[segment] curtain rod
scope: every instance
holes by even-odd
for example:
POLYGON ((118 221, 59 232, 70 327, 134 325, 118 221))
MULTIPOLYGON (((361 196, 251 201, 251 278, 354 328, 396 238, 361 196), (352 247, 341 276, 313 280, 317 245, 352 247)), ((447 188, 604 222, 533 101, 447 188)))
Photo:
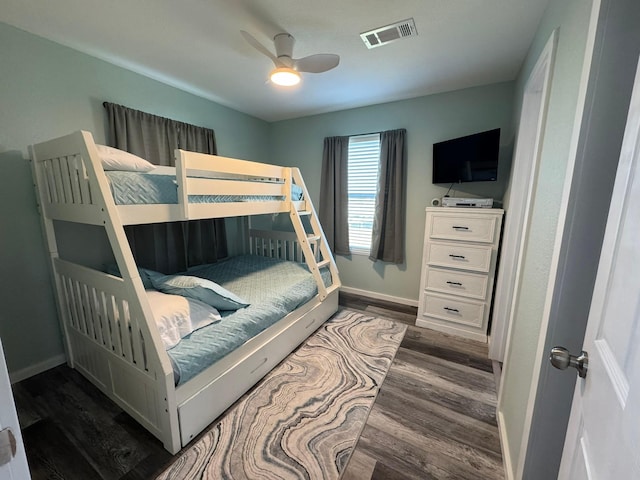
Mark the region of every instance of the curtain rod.
POLYGON ((362 133, 350 135, 348 136, 362 136, 369 135, 380 134, 385 132, 389 132, 403 130, 407 131, 406 130, 405 128, 398 128, 400 129, 396 129, 381 131, 377 131, 365 133, 362 133))

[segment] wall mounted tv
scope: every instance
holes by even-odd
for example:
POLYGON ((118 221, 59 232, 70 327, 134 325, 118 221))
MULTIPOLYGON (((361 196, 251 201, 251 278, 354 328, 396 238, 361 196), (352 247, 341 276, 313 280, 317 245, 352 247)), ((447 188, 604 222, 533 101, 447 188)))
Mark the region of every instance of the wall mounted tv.
POLYGON ((433 183, 453 183, 487 181, 497 181, 497 175, 499 152, 500 129, 492 130, 449 140, 433 144, 433 183))

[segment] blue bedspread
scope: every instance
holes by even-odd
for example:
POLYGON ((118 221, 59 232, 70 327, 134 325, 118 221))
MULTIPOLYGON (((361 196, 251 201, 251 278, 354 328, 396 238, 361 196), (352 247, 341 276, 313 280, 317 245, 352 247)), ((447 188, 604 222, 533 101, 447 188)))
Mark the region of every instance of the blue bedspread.
MULTIPOLYGON (((178 383, 184 383, 209 366, 315 296, 317 292, 317 286, 306 266, 298 263, 250 255, 245 255, 231 258, 214 264, 200 266, 189 270, 188 274, 212 280, 249 302, 249 306, 238 310, 221 312, 223 320, 194 332, 168 351, 173 363, 178 383)), ((326 268, 322 275, 326 285, 330 284, 330 274, 326 268)))
MULTIPOLYGON (((119 171, 106 171, 115 203, 119 205, 150 204, 178 204, 177 189, 176 177, 169 175, 161 175, 150 173, 119 171)), ((273 196, 204 195, 193 195, 189 197, 189 203, 218 203, 248 201, 283 200, 283 197, 273 196)), ((292 200, 298 200, 302 199, 302 190, 296 185, 292 185, 292 200)))

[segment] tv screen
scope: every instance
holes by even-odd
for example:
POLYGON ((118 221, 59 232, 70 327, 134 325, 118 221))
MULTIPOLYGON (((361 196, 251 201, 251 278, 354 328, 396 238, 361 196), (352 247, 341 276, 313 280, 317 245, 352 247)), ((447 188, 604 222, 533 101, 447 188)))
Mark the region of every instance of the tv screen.
POLYGON ((433 183, 452 183, 486 181, 496 181, 498 164, 499 150, 500 128, 433 144, 433 183))

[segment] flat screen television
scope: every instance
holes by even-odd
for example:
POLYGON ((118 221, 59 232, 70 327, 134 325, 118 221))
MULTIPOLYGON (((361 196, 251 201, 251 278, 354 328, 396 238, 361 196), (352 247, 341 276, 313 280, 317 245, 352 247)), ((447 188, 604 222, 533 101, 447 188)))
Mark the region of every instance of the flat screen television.
POLYGON ((487 181, 497 181, 497 175, 499 152, 500 128, 453 139, 433 144, 433 183, 453 183, 487 181))

